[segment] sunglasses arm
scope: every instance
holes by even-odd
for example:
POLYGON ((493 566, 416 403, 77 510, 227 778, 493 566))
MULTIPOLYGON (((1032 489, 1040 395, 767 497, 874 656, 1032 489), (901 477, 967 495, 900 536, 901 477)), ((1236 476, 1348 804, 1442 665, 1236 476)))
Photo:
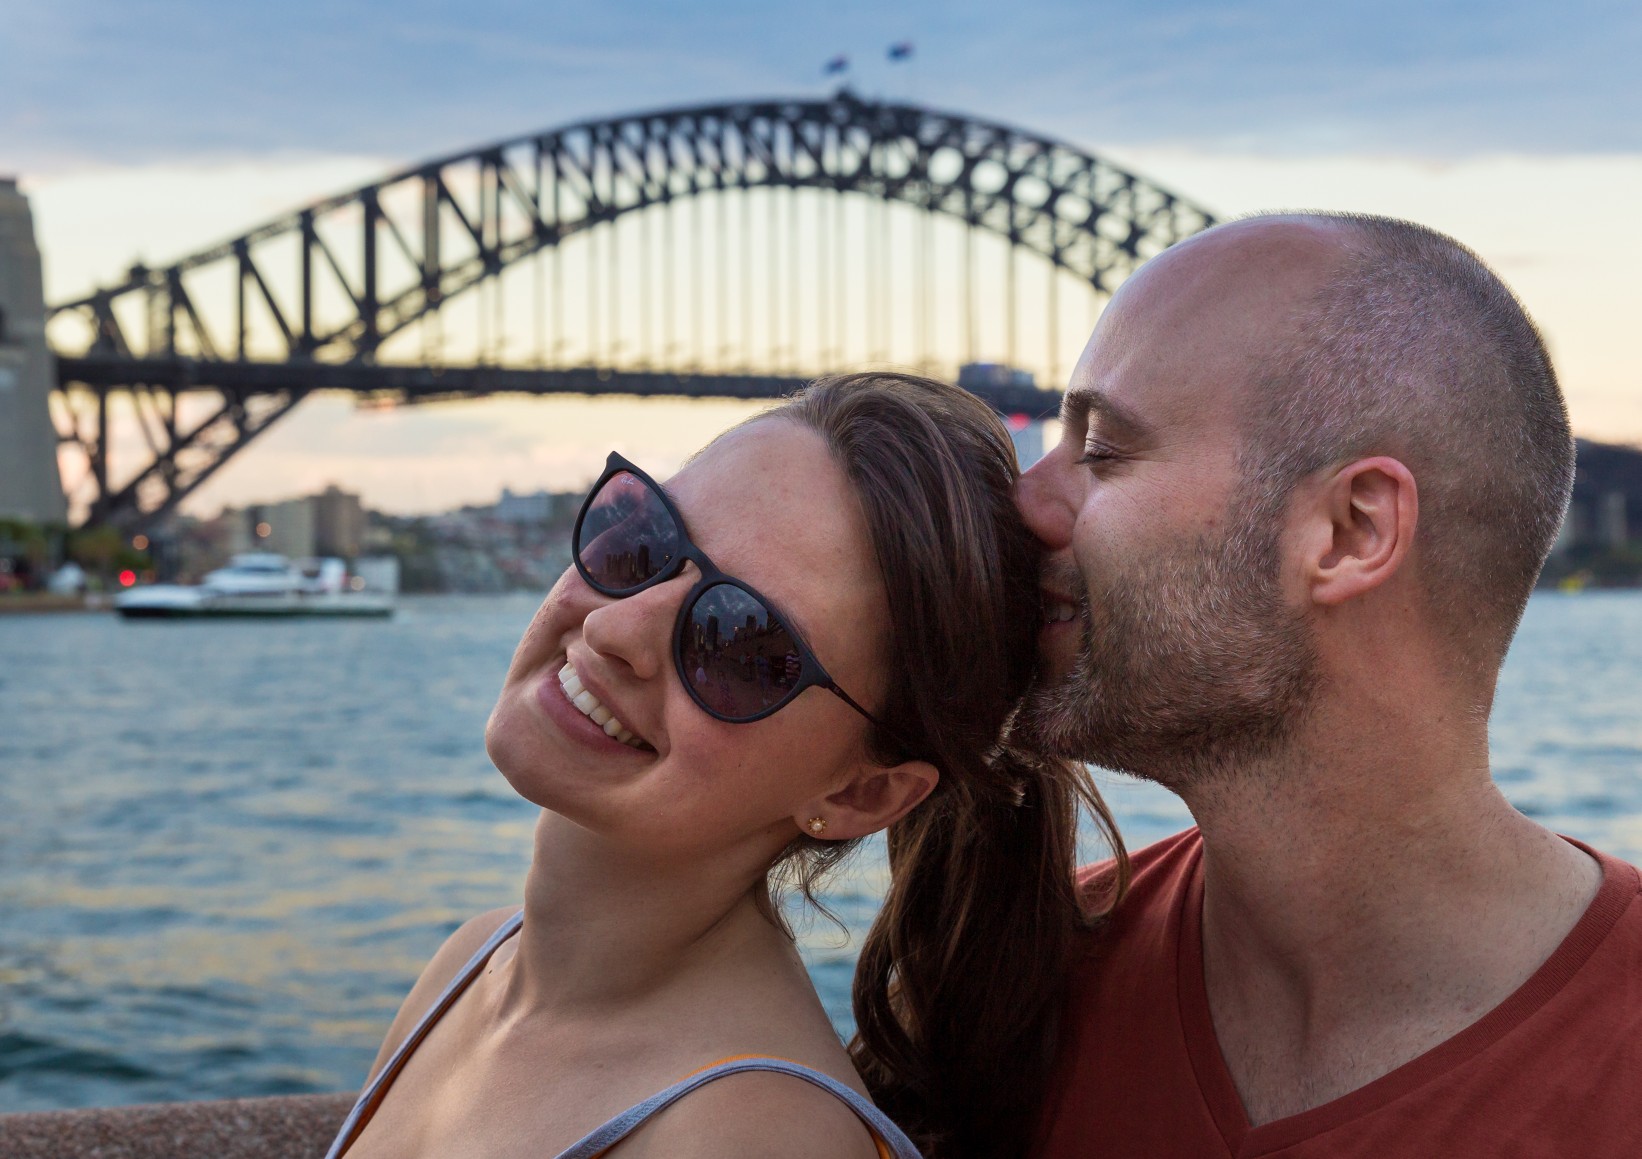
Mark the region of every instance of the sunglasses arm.
POLYGON ((902 749, 904 753, 910 753, 911 749, 897 731, 875 717, 851 697, 840 687, 829 679, 822 686, 838 697, 848 706, 895 741, 902 749))

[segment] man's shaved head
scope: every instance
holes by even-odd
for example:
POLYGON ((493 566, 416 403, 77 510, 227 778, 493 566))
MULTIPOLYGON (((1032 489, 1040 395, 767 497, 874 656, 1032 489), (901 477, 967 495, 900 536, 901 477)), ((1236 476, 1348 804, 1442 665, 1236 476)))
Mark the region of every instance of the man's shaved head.
MULTIPOLYGON (((1564 403, 1540 335, 1513 294, 1474 253, 1445 235, 1412 223, 1368 215, 1306 215, 1294 222, 1335 232, 1344 255, 1302 307, 1290 332, 1251 387, 1243 455, 1245 474, 1263 497, 1278 502, 1311 473, 1377 453, 1396 457, 1413 472, 1421 498, 1415 557, 1434 615, 1464 659, 1489 676, 1501 661, 1562 520, 1573 482, 1574 448, 1564 403)), ((1265 217, 1240 225, 1282 221, 1265 217)))
POLYGON ((1041 642, 1045 672, 1018 719, 1022 734, 1049 749, 1179 786, 1209 781, 1284 748, 1317 709, 1334 656, 1320 632, 1330 621, 1289 589, 1285 537, 1319 513, 1296 505, 1301 489, 1365 459, 1391 458, 1413 478, 1418 509, 1402 570, 1418 623, 1401 614, 1410 601, 1382 605, 1437 645, 1430 653, 1472 704, 1483 705, 1560 521, 1571 487, 1573 447, 1563 403, 1539 334, 1509 290, 1468 249, 1421 226, 1373 216, 1267 215, 1220 226, 1170 248, 1126 281, 1099 322, 1068 386, 1061 445, 1023 477, 1017 500, 1050 553, 1044 587, 1079 610, 1080 642, 1052 623, 1041 642))

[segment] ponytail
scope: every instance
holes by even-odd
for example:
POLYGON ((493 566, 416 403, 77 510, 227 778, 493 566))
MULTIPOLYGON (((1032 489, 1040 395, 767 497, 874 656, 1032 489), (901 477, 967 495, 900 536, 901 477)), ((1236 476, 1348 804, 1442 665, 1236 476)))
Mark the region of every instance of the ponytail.
MULTIPOLYGON (((909 375, 861 374, 820 380, 764 415, 798 422, 820 433, 860 499, 889 603, 888 688, 870 748, 882 764, 921 758, 938 768, 941 780, 928 799, 887 833, 892 885, 860 955, 853 992, 858 1029, 850 1054, 877 1102, 935 1159, 1007 1159, 1025 1154, 1054 1057, 1061 993, 1080 935, 1094 921, 1081 909, 1074 879, 1079 805, 1087 806, 1118 858, 1118 891, 1127 872, 1121 843, 1086 769, 1060 758, 1030 756, 999 744, 1010 715, 1031 681, 1041 617, 1041 549, 1012 503, 1017 464, 1008 431, 987 405, 955 386, 909 375)), ((846 852, 843 844, 799 836, 773 872, 808 893, 816 877, 846 852)))
POLYGON ((898 823, 888 834, 891 886, 862 951, 853 986, 857 1032, 851 1055, 879 1105, 909 1132, 930 1159, 1009 1159, 1026 1154, 1055 1056, 1064 982, 1082 934, 1099 919, 1082 908, 1073 877, 1079 805, 1084 803, 1117 856, 1118 890, 1127 876, 1127 860, 1111 819, 1085 769, 1057 758, 1038 759, 1005 748, 990 761, 990 778, 1013 788, 1007 799, 965 791, 961 783, 898 823))

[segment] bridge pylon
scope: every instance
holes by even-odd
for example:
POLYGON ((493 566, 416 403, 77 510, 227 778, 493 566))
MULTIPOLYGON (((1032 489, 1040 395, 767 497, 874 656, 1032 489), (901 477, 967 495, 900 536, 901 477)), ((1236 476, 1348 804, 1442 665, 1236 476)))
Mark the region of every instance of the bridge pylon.
POLYGON ((35 240, 31 210, 13 178, 0 178, 0 517, 39 523, 61 523, 66 519, 67 507, 57 462, 58 441, 49 412, 49 394, 56 385, 54 364, 46 343, 40 254, 35 240))

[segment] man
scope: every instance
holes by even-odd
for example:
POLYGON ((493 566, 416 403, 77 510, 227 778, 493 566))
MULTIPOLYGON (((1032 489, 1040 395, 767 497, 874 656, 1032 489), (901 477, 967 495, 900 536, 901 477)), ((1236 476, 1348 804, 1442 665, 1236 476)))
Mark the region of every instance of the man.
MULTIPOLYGON (((1633 867, 1548 832, 1512 809, 1490 780, 1486 727, 1497 672, 1568 501, 1574 454, 1564 406, 1539 335, 1508 290, 1468 250, 1422 227, 1381 219, 1311 215, 1254 218, 1210 230, 1157 256, 1124 285, 1103 315, 1069 384, 1062 442, 1020 481, 1019 505, 1049 550, 1042 678, 1019 724, 1041 746, 1158 781, 1184 798, 1198 827, 1134 854, 1130 887, 1074 978, 1038 1156, 1361 1156, 1642 1155, 1642 881, 1633 867)), ((1092 874, 1091 890, 1111 889, 1110 870, 1092 874)))

